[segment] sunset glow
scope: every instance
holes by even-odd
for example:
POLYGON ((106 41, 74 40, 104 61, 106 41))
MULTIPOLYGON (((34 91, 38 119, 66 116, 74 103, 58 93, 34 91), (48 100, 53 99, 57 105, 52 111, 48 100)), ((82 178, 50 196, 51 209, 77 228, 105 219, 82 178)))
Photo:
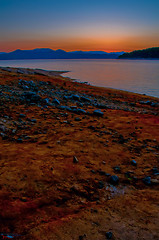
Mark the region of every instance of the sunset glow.
POLYGON ((0 30, 1 34, 0 43, 0 52, 8 52, 17 49, 52 48, 50 49, 62 49, 66 51, 83 50, 100 50, 109 52, 114 51, 131 51, 136 49, 140 49, 159 46, 159 17, 158 12, 159 6, 159 2, 154 0, 136 1, 137 0, 128 2, 123 0, 110 2, 101 0, 97 1, 84 1, 76 2, 71 0, 56 2, 49 0, 44 1, 40 0, 29 1, 13 0, 0 0, 0 30))

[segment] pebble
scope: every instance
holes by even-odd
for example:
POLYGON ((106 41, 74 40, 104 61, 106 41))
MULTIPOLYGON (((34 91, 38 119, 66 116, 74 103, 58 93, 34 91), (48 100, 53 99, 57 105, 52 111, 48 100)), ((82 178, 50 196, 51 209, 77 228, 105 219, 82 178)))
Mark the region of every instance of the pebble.
POLYGON ((76 109, 72 109, 70 110, 74 113, 81 114, 86 114, 86 111, 82 109, 78 108, 76 109))
POLYGON ((75 121, 81 121, 81 118, 77 117, 76 116, 75 121))
POLYGON ((72 97, 71 95, 72 99, 79 101, 80 101, 80 97, 77 95, 72 95, 72 97))
POLYGON ((98 173, 101 175, 105 176, 109 176, 111 175, 105 172, 106 171, 98 170, 98 173))
POLYGON ((106 232, 106 239, 112 239, 113 235, 112 232, 106 232))
POLYGON ((99 181, 98 184, 98 188, 100 189, 104 188, 104 182, 103 181, 99 181))
POLYGON ((119 135, 118 142, 118 143, 123 144, 127 141, 123 136, 124 135, 119 135))
POLYGON ((106 109, 108 107, 106 105, 102 104, 98 104, 95 106, 101 109, 106 109))
POLYGON ((134 160, 132 160, 131 163, 133 166, 137 166, 137 162, 134 160))
POLYGON ((32 103, 40 103, 42 100, 42 98, 34 92, 25 92, 21 94, 21 100, 22 100, 32 103))
POLYGON ((150 176, 146 176, 143 180, 143 183, 146 185, 151 185, 151 177, 150 176))
POLYGON ((121 170, 120 166, 116 166, 112 168, 115 170, 113 171, 120 173, 121 171, 121 170))
POLYGON ((44 100, 43 98, 43 103, 47 105, 51 104, 50 103, 50 102, 49 98, 45 98, 44 100))
POLYGON ((102 117, 104 114, 102 111, 97 109, 98 110, 94 110, 93 114, 97 116, 102 117))
POLYGON ((92 101, 90 100, 92 99, 86 98, 88 97, 81 96, 81 101, 88 102, 92 101))
POLYGON ((32 119, 30 120, 32 123, 36 123, 38 121, 36 119, 32 119))
POLYGON ((83 240, 86 236, 86 234, 82 235, 80 235, 79 238, 79 240, 83 240))
POLYGON ((59 100, 55 98, 56 99, 53 99, 52 103, 54 103, 56 105, 60 105, 60 101, 59 100))
POLYGON ((110 178, 110 183, 114 185, 118 184, 119 182, 119 177, 115 175, 112 175, 110 178))
POLYGON ((73 158, 73 163, 78 163, 79 161, 75 155, 73 158))
POLYGON ((24 114, 19 114, 19 118, 25 118, 27 116, 24 114))
POLYGON ((159 179, 151 179, 151 183, 155 185, 159 184, 159 179))
POLYGON ((153 167, 153 170, 152 168, 153 175, 159 175, 159 171, 157 167, 153 167))
POLYGON ((0 133, 0 135, 2 138, 4 140, 8 139, 8 136, 5 134, 4 133, 0 133))
POLYGON ((23 142, 22 138, 18 138, 17 141, 18 143, 22 143, 23 142))

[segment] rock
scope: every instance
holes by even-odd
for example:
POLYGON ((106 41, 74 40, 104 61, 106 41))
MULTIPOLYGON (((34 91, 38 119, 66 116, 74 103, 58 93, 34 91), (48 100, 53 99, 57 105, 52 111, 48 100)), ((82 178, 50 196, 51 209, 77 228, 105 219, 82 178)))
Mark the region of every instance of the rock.
POLYGON ((93 208, 91 208, 91 213, 98 213, 98 210, 93 208))
POLYGON ((71 97, 73 100, 80 101, 80 97, 77 95, 72 95, 71 97))
POLYGON ((32 103, 38 103, 42 101, 42 98, 40 96, 33 92, 25 92, 21 94, 21 100, 22 100, 32 103))
POLYGON ((66 120, 62 122, 68 124, 70 122, 66 120))
POLYGON ((86 114, 86 111, 82 109, 78 108, 76 109, 71 109, 70 111, 77 114, 86 114))
POLYGON ((145 101, 140 101, 140 104, 149 105, 152 107, 157 107, 159 104, 155 102, 153 102, 149 100, 145 101))
POLYGON ((159 183, 159 179, 151 179, 151 183, 155 185, 158 185, 159 183))
POLYGON ((77 109, 77 106, 70 106, 71 109, 77 109))
POLYGON ((22 138, 18 138, 17 141, 18 143, 22 143, 23 142, 22 138))
POLYGON ((87 127, 90 128, 88 129, 95 130, 95 127, 91 125, 87 127))
POLYGON ((59 109, 64 110, 71 111, 71 108, 67 106, 62 106, 62 105, 58 107, 59 109))
POLYGON ((151 178, 152 177, 148 176, 143 179, 143 183, 146 185, 151 185, 151 178))
POLYGON ((110 178, 110 183, 114 185, 118 184, 119 182, 119 177, 115 175, 112 175, 110 178))
POLYGON ((134 160, 132 160, 131 163, 131 165, 136 166, 137 166, 137 162, 134 160))
POLYGON ((52 103, 56 105, 60 105, 60 101, 58 99, 54 98, 52 102, 52 103))
POLYGON ((19 118, 25 118, 27 116, 24 114, 19 114, 19 118))
POLYGON ((128 141, 122 136, 124 135, 119 135, 118 139, 118 143, 123 144, 128 141))
POLYGON ((147 100, 148 101, 141 101, 138 103, 146 105, 151 105, 151 101, 147 100))
POLYGON ((131 101, 130 106, 135 107, 136 105, 136 103, 132 102, 131 101))
POLYGON ((135 176, 132 176, 132 178, 136 183, 138 180, 139 179, 135 176))
POLYGON ((96 109, 98 110, 94 110, 93 115, 95 115, 101 117, 105 114, 100 110, 96 109))
POLYGON ((80 115, 80 113, 84 114, 88 113, 83 109, 77 109, 77 111, 80 115))
POLYGON ((27 202, 27 198, 25 197, 23 197, 19 199, 23 202, 27 202))
POLYGON ((106 171, 98 170, 98 173, 101 175, 106 176, 110 176, 110 174, 105 172, 106 171))
POLYGON ((83 107, 83 103, 79 102, 78 105, 79 107, 83 107))
POLYGON ((104 184, 103 181, 99 181, 98 184, 98 188, 100 189, 104 188, 104 184))
POLYGON ((32 123, 36 123, 38 121, 36 119, 32 119, 30 120, 32 123))
POLYGON ((88 102, 89 102, 91 101, 92 100, 84 96, 81 96, 81 101, 88 102))
POLYGON ((0 130, 4 132, 6 131, 6 127, 4 125, 0 125, 0 130))
POLYGON ((45 98, 44 100, 43 98, 43 104, 49 105, 50 103, 50 102, 49 98, 45 98))
POLYGON ((17 130, 16 129, 12 129, 12 133, 15 134, 17 130))
POLYGON ((33 80, 29 81, 28 81, 20 79, 18 85, 18 86, 24 90, 28 90, 29 89, 34 91, 38 91, 38 89, 35 83, 36 82, 31 81, 33 80))
POLYGON ((73 158, 73 163, 78 163, 79 161, 75 155, 73 158))
POLYGON ((82 235, 80 235, 79 238, 79 240, 83 240, 86 236, 86 234, 82 235))
POLYGON ((2 138, 4 140, 8 139, 8 136, 5 134, 4 133, 0 133, 0 135, 2 138))
POLYGON ((75 121, 81 121, 81 118, 77 117, 76 116, 75 121))
POLYGON ((21 74, 25 74, 23 73, 25 72, 19 69, 18 71, 17 69, 17 73, 21 74))
POLYGON ((152 102, 151 105, 153 107, 157 107, 159 104, 157 103, 152 102))
POLYGON ((25 91, 29 90, 29 87, 24 85, 23 84, 22 89, 25 91))
POLYGON ((112 232, 106 232, 106 239, 112 239, 113 235, 112 232))
POLYGON ((70 99, 70 96, 68 96, 64 95, 63 98, 63 99, 67 101, 68 100, 70 99))
POLYGON ((115 170, 113 171, 120 173, 121 171, 121 170, 120 166, 116 166, 112 168, 115 170))
POLYGON ((159 175, 159 171, 157 167, 153 167, 153 170, 152 168, 153 175, 159 175))
POLYGON ((102 109, 107 109, 107 106, 103 104, 97 104, 96 107, 102 109))

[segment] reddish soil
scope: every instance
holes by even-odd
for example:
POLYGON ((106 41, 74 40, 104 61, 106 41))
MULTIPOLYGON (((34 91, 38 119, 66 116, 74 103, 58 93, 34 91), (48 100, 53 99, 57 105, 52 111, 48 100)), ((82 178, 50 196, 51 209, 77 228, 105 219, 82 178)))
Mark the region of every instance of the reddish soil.
POLYGON ((132 93, 110 89, 95 87, 73 81, 62 77, 57 72, 4 68, 0 68, 0 75, 0 173, 0 239, 9 234, 13 234, 14 239, 33 240, 98 240, 110 239, 123 240, 159 239, 159 148, 159 99, 132 93), (114 175, 119 176, 118 184, 110 181, 114 175), (98 116, 93 112, 97 109, 101 109, 102 114, 98 116), (60 104, 53 104, 55 98, 60 101, 60 104), (30 91, 30 97, 24 95, 30 91), (79 108, 87 112, 78 112, 79 108), (60 106, 67 106, 67 109, 60 106))

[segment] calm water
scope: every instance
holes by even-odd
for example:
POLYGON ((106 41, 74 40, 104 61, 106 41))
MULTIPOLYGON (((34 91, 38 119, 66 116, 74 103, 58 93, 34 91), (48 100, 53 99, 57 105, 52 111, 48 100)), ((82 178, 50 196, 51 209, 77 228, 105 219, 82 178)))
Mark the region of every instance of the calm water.
POLYGON ((78 80, 82 82, 87 82, 93 85, 125 90, 139 93, 157 97, 159 98, 159 60, 11 60, 13 61, 5 60, 6 61, 0 60, 0 66, 24 67, 33 68, 39 68, 49 70, 65 70, 70 72, 64 75, 78 80))

